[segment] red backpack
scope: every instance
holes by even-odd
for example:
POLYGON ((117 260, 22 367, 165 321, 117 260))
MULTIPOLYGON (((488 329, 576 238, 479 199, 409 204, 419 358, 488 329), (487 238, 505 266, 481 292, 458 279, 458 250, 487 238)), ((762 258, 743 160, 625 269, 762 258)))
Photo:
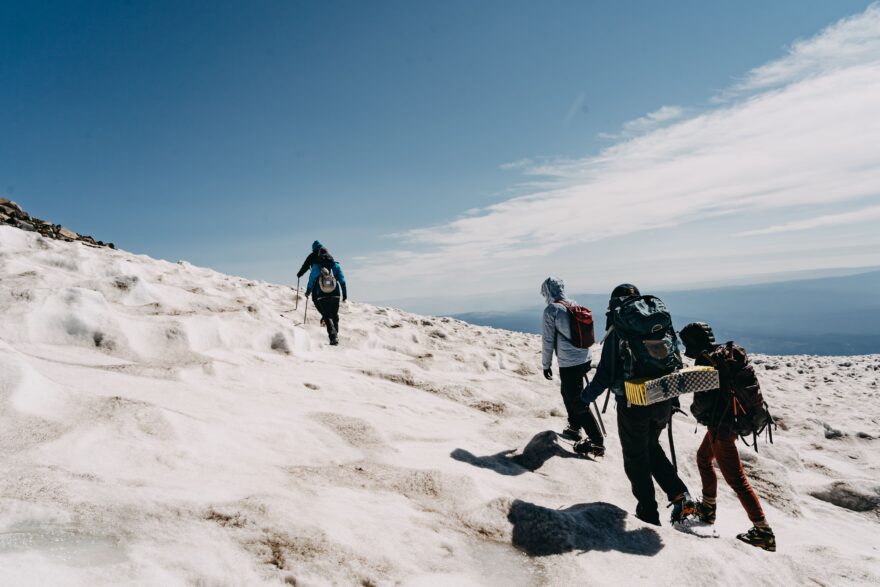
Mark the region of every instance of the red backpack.
POLYGON ((556 301, 568 309, 570 325, 570 333, 569 338, 571 343, 577 348, 588 349, 596 342, 595 337, 593 316, 591 310, 585 307, 570 303, 563 300, 556 301))

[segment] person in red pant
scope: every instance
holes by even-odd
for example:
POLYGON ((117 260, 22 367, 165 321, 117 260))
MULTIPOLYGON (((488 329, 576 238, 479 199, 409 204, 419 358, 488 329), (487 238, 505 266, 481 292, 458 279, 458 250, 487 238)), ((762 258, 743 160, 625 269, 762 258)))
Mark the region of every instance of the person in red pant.
POLYGON ((759 500, 745 474, 736 445, 737 436, 733 426, 736 411, 730 385, 745 386, 758 386, 757 378, 744 349, 734 344, 720 345, 716 344, 713 331, 707 323, 698 322, 689 324, 681 330, 680 337, 686 346, 685 355, 695 360, 696 365, 717 367, 721 376, 721 389, 695 394, 691 410, 698 422, 707 426, 707 432, 697 453, 697 463, 702 483, 702 500, 697 503, 697 518, 706 523, 714 524, 716 517, 717 478, 713 465, 716 460, 726 482, 734 491, 753 525, 749 531, 738 535, 738 540, 769 551, 776 551, 775 536, 766 519, 759 500), (731 357, 724 355, 734 353, 739 370, 730 371, 731 357))

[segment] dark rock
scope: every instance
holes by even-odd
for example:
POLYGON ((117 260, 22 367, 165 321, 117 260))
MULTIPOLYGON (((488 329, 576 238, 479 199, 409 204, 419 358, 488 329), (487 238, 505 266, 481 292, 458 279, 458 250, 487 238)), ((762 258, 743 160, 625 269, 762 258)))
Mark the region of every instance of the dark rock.
POLYGON ((111 243, 105 245, 102 241, 97 241, 91 236, 82 236, 64 226, 48 221, 32 217, 17 204, 5 198, 0 198, 0 224, 4 223, 30 232, 36 232, 45 237, 69 242, 78 241, 90 246, 99 247, 106 246, 115 250, 115 246, 111 243))
POLYGON ((832 427, 826 423, 823 423, 823 426, 825 429, 824 435, 826 439, 836 439, 841 438, 846 435, 841 431, 832 427))
POLYGON ((8 207, 13 208, 19 211, 22 211, 21 207, 16 203, 6 198, 0 198, 0 206, 8 207))
POLYGON ((57 231, 57 233, 61 238, 73 240, 77 239, 79 235, 76 233, 62 226, 57 231))

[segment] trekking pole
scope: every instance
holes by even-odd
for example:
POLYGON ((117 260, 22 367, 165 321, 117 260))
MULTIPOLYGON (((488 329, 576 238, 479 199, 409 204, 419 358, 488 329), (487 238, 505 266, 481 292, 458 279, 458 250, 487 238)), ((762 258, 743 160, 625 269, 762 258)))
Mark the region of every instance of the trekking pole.
POLYGON ((609 388, 606 394, 606 396, 602 411, 602 413, 606 413, 607 409, 609 403, 611 392, 610 388, 609 388))
MULTIPOLYGON (((597 403, 593 400, 592 404, 595 410, 599 425, 603 436, 607 436, 607 435, 597 403)), ((584 379, 588 385, 591 382, 585 373, 584 379)), ((588 413, 591 407, 587 406, 588 413)))
POLYGON ((298 310, 298 302, 300 295, 300 278, 299 276, 297 280, 296 295, 295 306, 294 310, 298 310))
POLYGON ((307 316, 309 304, 309 300, 307 299, 306 298, 305 303, 304 320, 303 324, 306 325, 307 323, 307 316))
POLYGON ((601 431, 603 436, 607 436, 606 430, 602 418, 598 405, 594 400, 593 404, 601 431))
POLYGON ((670 452, 672 457, 672 461, 674 468, 676 472, 678 471, 677 462, 674 444, 672 426, 672 415, 674 415, 674 411, 670 416, 670 420, 668 426, 668 439, 670 447, 670 452))

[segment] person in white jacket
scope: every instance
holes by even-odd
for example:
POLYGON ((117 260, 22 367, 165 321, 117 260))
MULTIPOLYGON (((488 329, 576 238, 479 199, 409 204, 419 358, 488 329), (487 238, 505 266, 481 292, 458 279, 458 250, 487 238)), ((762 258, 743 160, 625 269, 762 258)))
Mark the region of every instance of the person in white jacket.
POLYGON ((599 456, 604 455, 604 438, 597 422, 587 406, 580 398, 586 376, 591 368, 591 350, 576 347, 570 340, 570 318, 568 310, 561 302, 576 303, 565 296, 563 280, 557 278, 549 277, 542 283, 541 292, 547 304, 543 314, 542 329, 542 365, 545 378, 552 380, 552 357, 556 353, 561 385, 561 391, 568 418, 568 424, 560 436, 576 442, 574 448, 578 453, 599 456), (581 442, 581 428, 586 432, 587 439, 581 442))

